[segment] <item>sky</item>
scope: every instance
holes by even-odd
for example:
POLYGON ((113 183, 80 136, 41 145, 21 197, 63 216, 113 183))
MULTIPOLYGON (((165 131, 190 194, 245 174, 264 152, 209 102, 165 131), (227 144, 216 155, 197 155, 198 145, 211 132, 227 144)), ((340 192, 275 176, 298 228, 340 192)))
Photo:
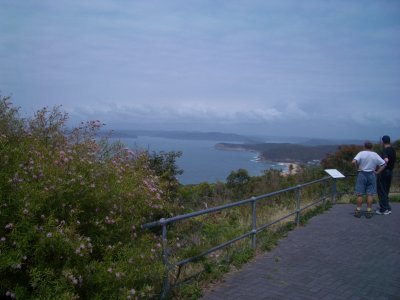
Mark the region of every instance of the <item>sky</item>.
POLYGON ((400 139, 400 0, 148 0, 144 1, 132 0, 0 0, 0 92, 2 96, 11 96, 11 100, 24 116, 32 116, 39 108, 61 106, 61 110, 68 113, 72 124, 82 121, 99 120, 106 124, 105 129, 144 129, 159 130, 214 131, 255 135, 292 136, 322 138, 377 139, 386 133, 394 139, 400 139))

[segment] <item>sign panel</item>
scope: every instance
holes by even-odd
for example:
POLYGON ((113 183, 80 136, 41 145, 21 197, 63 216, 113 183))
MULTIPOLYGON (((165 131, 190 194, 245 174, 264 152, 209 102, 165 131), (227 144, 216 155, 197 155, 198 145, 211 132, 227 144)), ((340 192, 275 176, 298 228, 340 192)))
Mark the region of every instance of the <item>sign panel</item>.
POLYGON ((325 169, 325 173, 326 172, 333 178, 345 178, 345 176, 337 170, 335 169, 325 169))

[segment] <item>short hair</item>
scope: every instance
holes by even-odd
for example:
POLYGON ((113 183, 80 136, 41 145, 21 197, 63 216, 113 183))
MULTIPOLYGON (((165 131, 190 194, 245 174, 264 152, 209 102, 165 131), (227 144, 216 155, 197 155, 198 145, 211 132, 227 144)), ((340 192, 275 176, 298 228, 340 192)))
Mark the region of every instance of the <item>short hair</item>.
POLYGON ((382 138, 382 142, 385 144, 390 144, 390 137, 388 135, 384 135, 382 138))
POLYGON ((365 140, 364 146, 365 148, 371 150, 373 147, 373 145, 371 141, 367 140, 366 142, 365 140))

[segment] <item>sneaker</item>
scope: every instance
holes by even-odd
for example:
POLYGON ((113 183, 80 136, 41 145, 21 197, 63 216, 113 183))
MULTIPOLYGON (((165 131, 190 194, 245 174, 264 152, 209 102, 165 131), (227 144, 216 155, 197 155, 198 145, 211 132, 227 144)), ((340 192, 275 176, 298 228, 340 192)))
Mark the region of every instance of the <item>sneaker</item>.
POLYGON ((357 208, 354 212, 354 217, 360 218, 361 216, 361 210, 357 210, 357 208))
POLYGON ((371 209, 369 212, 368 210, 365 214, 365 217, 369 219, 372 218, 373 214, 373 212, 371 209))
POLYGON ((378 215, 387 215, 391 214, 391 210, 381 210, 379 209, 374 212, 378 215))

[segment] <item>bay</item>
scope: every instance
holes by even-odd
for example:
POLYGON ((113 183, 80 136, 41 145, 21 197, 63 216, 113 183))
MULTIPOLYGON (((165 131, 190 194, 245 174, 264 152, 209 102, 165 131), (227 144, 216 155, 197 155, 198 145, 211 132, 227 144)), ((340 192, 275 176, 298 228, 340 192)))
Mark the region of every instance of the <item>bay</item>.
POLYGON ((197 184, 203 182, 214 183, 218 181, 226 181, 227 176, 232 172, 242 168, 247 170, 250 176, 257 176, 262 175, 264 170, 270 169, 287 170, 286 164, 271 162, 259 161, 257 153, 245 151, 228 151, 215 149, 216 141, 200 140, 190 140, 172 139, 157 137, 140 136, 136 138, 118 138, 122 143, 133 150, 139 150, 139 149, 158 152, 181 151, 182 155, 176 162, 177 166, 184 171, 182 175, 178 176, 178 180, 183 184, 197 184))

